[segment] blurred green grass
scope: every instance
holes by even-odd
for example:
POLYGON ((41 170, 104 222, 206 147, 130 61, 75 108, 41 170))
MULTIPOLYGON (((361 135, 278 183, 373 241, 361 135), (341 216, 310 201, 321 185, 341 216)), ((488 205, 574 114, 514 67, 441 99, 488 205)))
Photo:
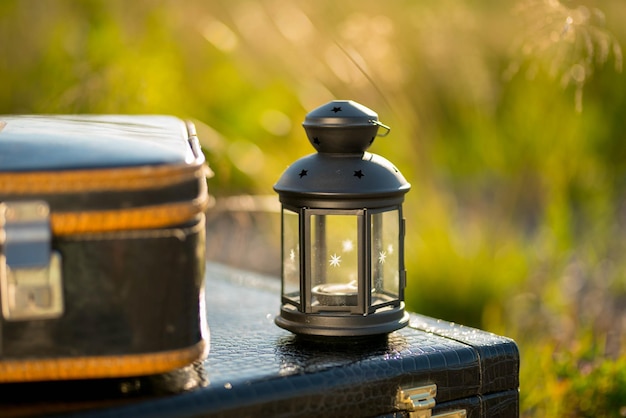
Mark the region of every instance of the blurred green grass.
POLYGON ((210 164, 217 175, 210 182, 214 195, 271 194, 274 181, 291 161, 311 151, 300 126, 306 112, 332 99, 353 99, 377 111, 381 120, 393 128, 391 136, 377 141, 371 150, 392 160, 412 184, 405 208, 409 231, 406 244, 409 279, 407 302, 412 310, 514 337, 521 349, 521 412, 527 417, 626 416, 626 243, 626 137, 626 88, 622 67, 622 45, 626 44, 626 4, 620 0, 595 1, 535 0, 463 2, 447 0, 437 2, 307 1, 133 1, 5 0, 0 3, 0 113, 168 113, 195 120, 210 164))

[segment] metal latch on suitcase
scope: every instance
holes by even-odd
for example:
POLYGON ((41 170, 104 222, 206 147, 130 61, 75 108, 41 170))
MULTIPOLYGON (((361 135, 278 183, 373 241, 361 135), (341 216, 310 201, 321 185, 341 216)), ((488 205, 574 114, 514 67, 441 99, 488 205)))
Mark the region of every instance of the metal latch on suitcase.
POLYGON ((47 203, 43 201, 0 202, 0 302, 4 319, 10 321, 56 318, 62 315, 64 310, 60 255, 51 251, 50 209, 47 203))
POLYGON ((418 387, 404 387, 399 389, 397 394, 396 403, 398 408, 409 412, 409 418, 466 418, 466 412, 464 409, 451 411, 442 413, 436 415, 432 415, 432 411, 435 406, 435 399, 437 391, 437 386, 434 384, 418 387))

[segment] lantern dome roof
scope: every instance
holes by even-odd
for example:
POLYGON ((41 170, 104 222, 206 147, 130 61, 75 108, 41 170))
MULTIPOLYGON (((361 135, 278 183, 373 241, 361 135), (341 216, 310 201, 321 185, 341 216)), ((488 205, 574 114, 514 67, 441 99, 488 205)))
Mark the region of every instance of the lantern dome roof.
POLYGON ((410 185, 396 167, 386 159, 378 155, 366 152, 359 156, 351 156, 338 157, 322 153, 311 154, 298 160, 286 169, 273 188, 279 195, 281 202, 294 206, 344 208, 381 207, 401 203, 405 193, 409 191, 410 185))

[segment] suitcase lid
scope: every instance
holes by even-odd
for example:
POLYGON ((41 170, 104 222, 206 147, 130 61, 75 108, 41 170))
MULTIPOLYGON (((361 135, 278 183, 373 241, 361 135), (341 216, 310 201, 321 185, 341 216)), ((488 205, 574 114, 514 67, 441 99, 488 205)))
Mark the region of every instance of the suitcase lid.
POLYGON ((55 235, 134 229, 158 228, 187 222, 205 209, 208 201, 205 177, 209 173, 193 125, 171 116, 147 115, 56 115, 34 116, 0 116, 0 202, 27 201, 44 201, 50 208, 52 229, 55 235))
POLYGON ((175 117, 154 115, 146 116, 118 115, 52 115, 48 116, 32 115, 16 116, 0 116, 0 172, 23 172, 128 167, 147 165, 178 164, 193 164, 198 157, 188 144, 188 134, 185 124, 175 117))

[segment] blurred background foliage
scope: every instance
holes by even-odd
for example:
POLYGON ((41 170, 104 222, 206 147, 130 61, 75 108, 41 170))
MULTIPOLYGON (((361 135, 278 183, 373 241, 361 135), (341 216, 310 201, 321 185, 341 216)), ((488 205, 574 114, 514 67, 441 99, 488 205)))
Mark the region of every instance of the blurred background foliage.
POLYGON ((218 203, 233 195, 272 195, 272 186, 287 164, 312 151, 299 125, 308 111, 332 99, 353 99, 377 111, 381 121, 394 127, 390 136, 378 139, 371 150, 393 161, 413 186, 406 203, 407 233, 408 305, 412 310, 511 336, 521 349, 521 416, 626 416, 626 131, 626 99, 622 47, 626 42, 626 3, 619 0, 533 0, 464 2, 452 0, 432 2, 409 0, 283 1, 275 0, 101 1, 3 0, 0 4, 0 113, 165 113, 195 120, 215 177, 209 183, 218 203))

